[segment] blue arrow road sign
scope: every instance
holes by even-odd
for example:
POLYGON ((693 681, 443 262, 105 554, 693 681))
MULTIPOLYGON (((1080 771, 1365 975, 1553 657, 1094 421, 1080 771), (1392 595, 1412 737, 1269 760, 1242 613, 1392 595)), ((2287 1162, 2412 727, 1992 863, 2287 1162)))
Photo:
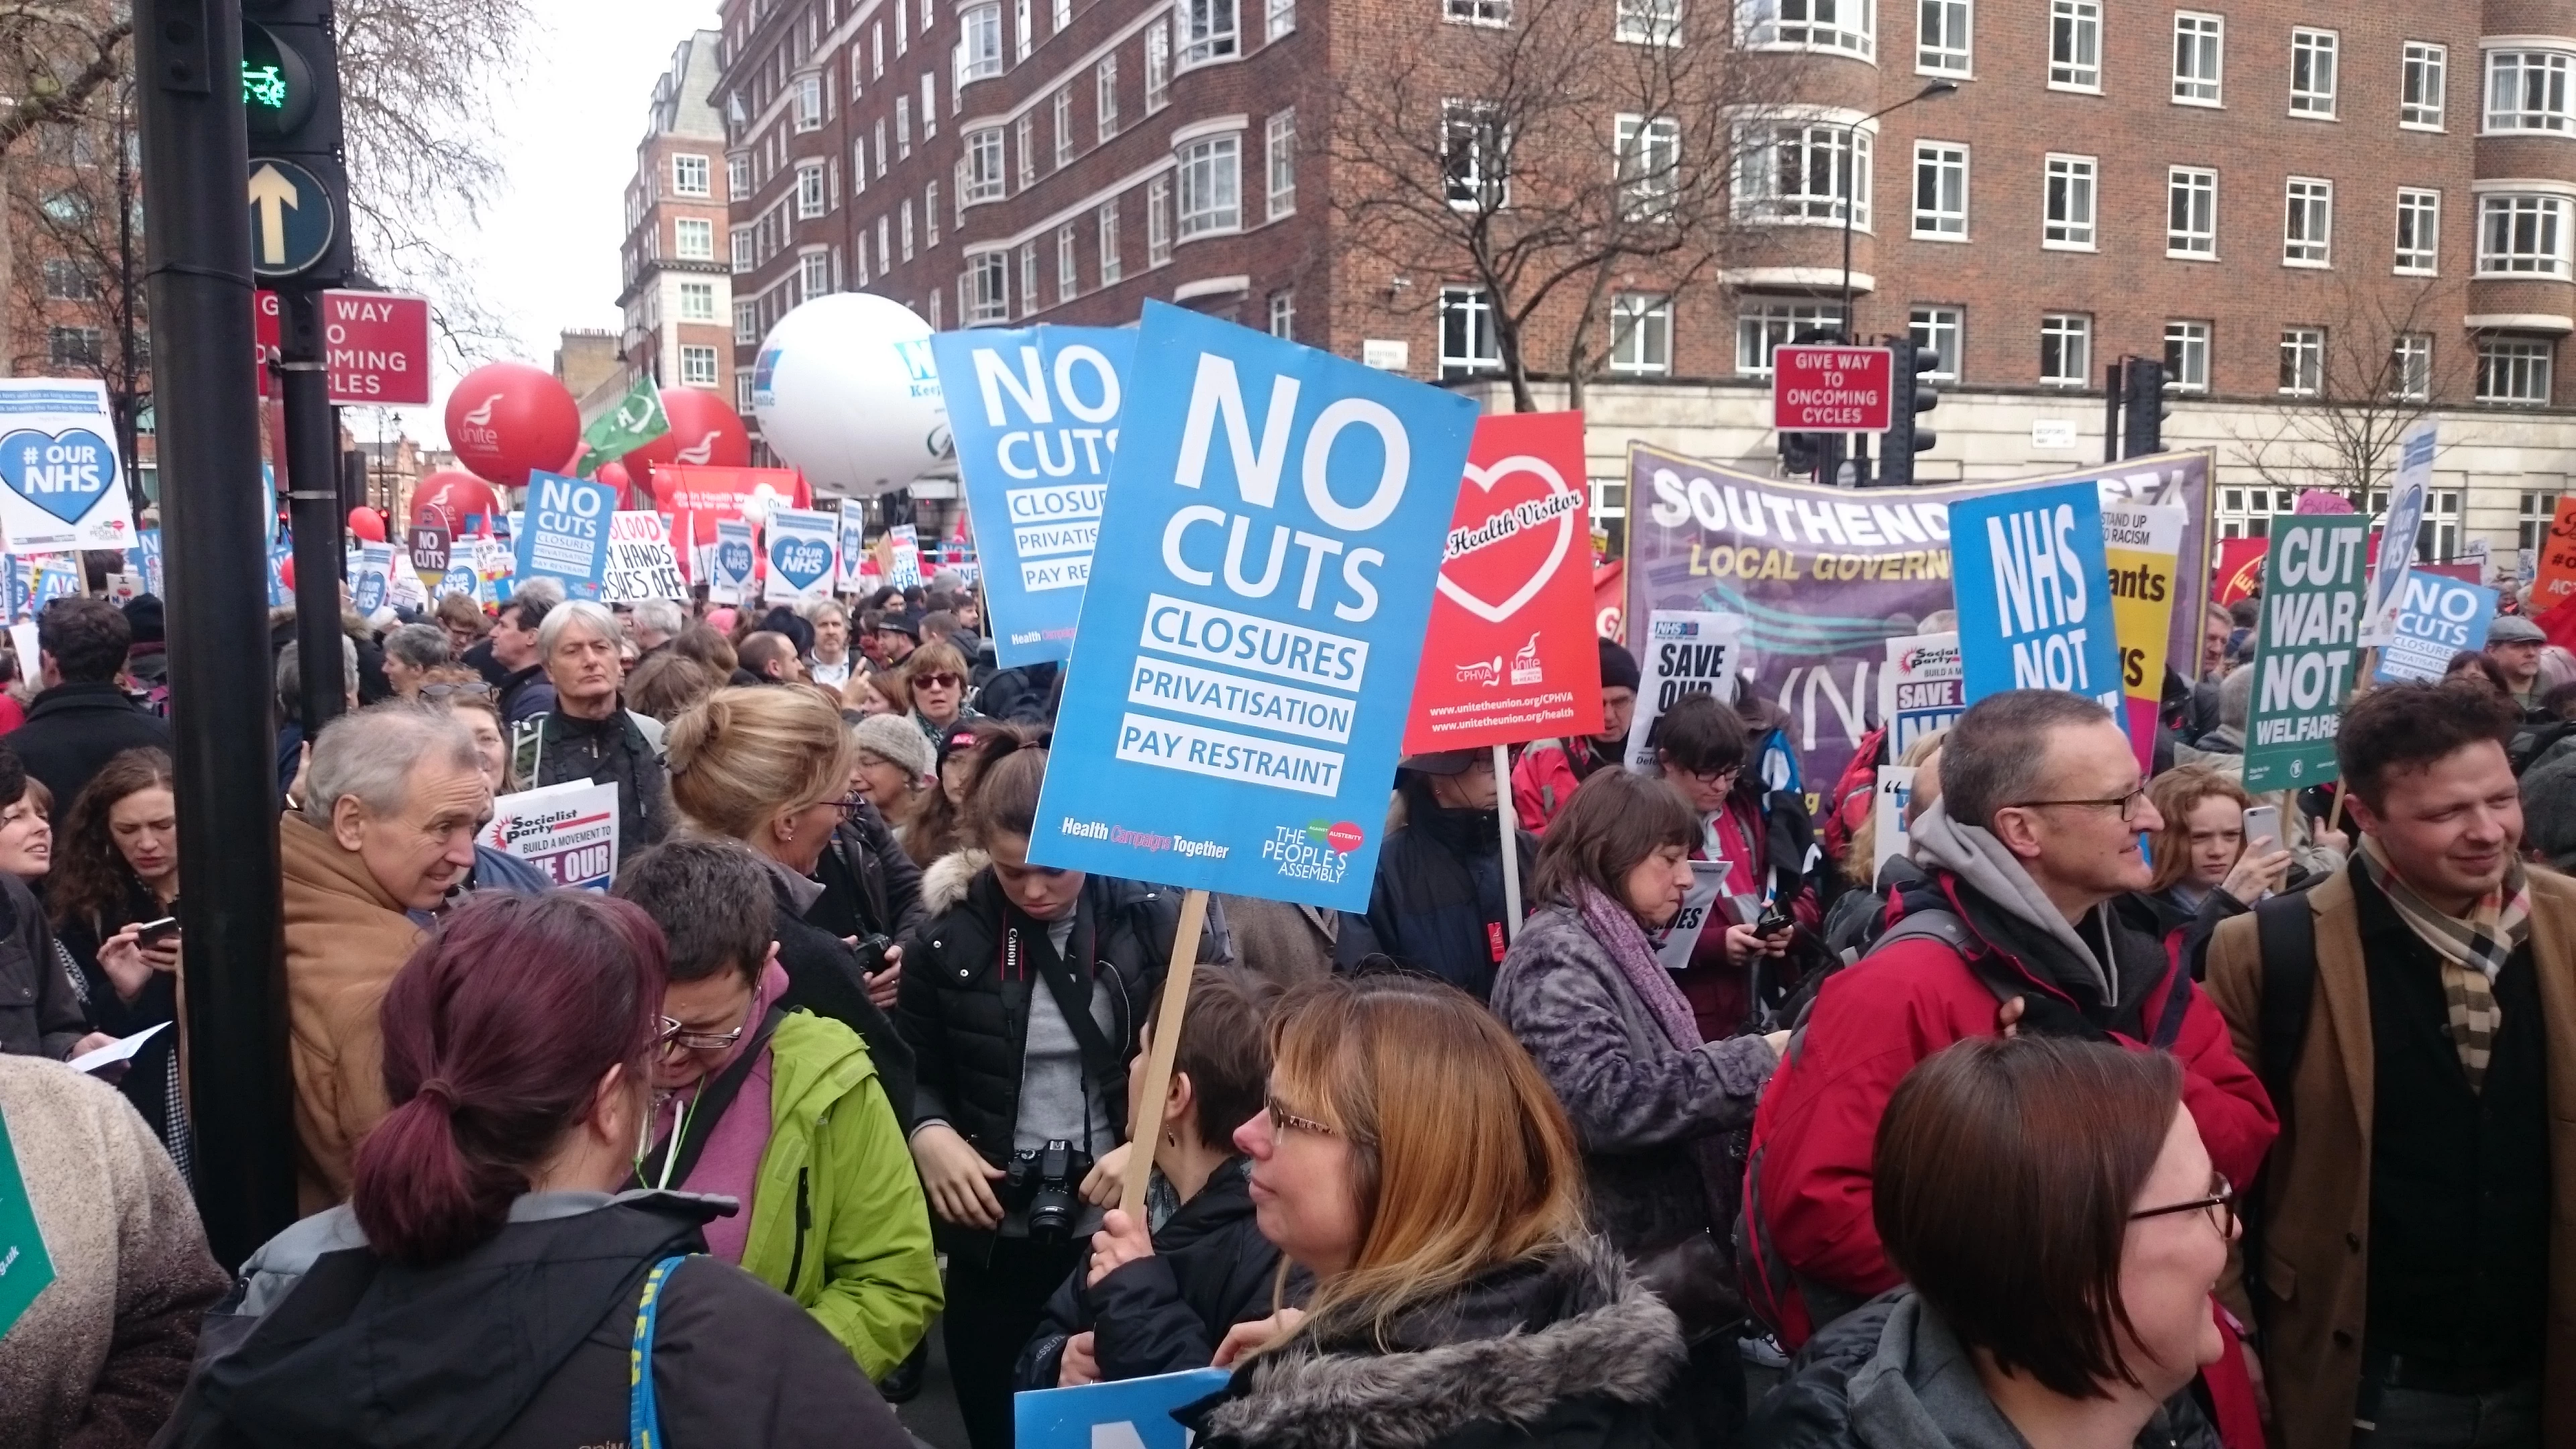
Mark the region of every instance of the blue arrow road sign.
POLYGON ((305 271, 323 259, 332 246, 337 224, 333 204, 323 183, 305 168, 284 160, 252 158, 248 183, 254 273, 263 276, 289 276, 305 271))

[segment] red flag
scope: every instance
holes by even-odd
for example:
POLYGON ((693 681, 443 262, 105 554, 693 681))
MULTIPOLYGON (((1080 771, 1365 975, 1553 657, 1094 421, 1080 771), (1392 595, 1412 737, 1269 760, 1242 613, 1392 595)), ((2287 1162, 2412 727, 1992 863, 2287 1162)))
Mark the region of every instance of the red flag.
POLYGON ((2547 635, 2550 643, 2576 651, 2576 600, 2561 603, 2533 617, 2531 621, 2547 635))

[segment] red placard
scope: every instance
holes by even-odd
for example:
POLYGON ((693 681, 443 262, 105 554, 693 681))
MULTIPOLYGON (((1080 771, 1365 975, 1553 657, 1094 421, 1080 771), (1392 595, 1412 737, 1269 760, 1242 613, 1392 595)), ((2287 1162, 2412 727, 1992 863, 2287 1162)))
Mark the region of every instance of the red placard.
POLYGON ((1893 353, 1887 348, 1810 345, 1781 345, 1774 350, 1774 400, 1776 429, 1795 432, 1884 432, 1892 423, 1893 353))
POLYGON ((269 365, 279 357, 282 346, 282 303, 277 293, 263 289, 255 292, 254 313, 255 341, 255 369, 259 398, 271 396, 271 374, 269 365))
POLYGON ((1449 533, 1404 741, 1410 753, 1471 748, 1598 732, 1601 712, 1582 414, 1570 413, 1489 415, 1479 420, 1449 533))
POLYGON ((2257 595, 2262 586, 2268 539, 2259 537, 2225 539, 2219 542, 2211 598, 2213 605, 2223 608, 2239 600, 2257 595))
POLYGON ((661 465, 653 467, 650 482, 656 509, 672 520, 671 541, 685 577, 697 579, 697 554, 716 543, 718 521, 744 517, 744 503, 765 486, 777 504, 798 508, 812 507, 811 488, 799 470, 661 465))
POLYGON ((325 291, 321 299, 330 400, 333 406, 427 406, 432 398, 430 368, 431 326, 429 301, 424 297, 383 292, 325 291))

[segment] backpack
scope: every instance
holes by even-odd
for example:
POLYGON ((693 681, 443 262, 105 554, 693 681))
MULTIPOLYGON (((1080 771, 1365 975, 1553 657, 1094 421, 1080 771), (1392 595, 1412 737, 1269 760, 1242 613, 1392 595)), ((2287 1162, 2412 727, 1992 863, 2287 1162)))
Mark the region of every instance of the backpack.
POLYGON ((1853 832, 1872 807, 1877 773, 1887 739, 1887 727, 1882 725, 1863 736, 1846 767, 1821 802, 1820 842, 1827 859, 1840 863, 1848 854, 1853 832))
MULTIPOLYGON (((2258 1073, 2284 1135, 2291 1122, 2293 1077, 2309 1028, 2317 980, 2315 918, 2304 891, 2274 896, 2254 906, 2261 977, 2256 1027, 2260 1064, 2258 1073)), ((2242 1226, 2241 1263, 2258 1326, 2269 1316, 2270 1295, 2263 1291, 2265 1199, 2271 1186, 2274 1159, 2267 1156, 2266 1165, 2249 1191, 2240 1219, 2242 1226)))

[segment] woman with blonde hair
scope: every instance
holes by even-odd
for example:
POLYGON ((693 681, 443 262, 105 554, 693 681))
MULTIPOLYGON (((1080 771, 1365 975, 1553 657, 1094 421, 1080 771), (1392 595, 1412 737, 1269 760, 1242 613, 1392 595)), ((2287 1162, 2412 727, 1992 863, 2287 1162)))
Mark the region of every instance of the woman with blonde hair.
POLYGON ((1584 1222, 1582 1166, 1574 1130, 1544 1078, 1499 1021, 1459 990, 1415 977, 1334 977, 1294 989, 1272 1020, 1273 1065, 1267 1109, 1237 1130, 1236 1143, 1252 1158, 1251 1191, 1262 1233, 1316 1280, 1308 1307, 1235 1328, 1216 1352, 1218 1367, 1251 1359, 1220 1396, 1184 1412, 1202 1444, 1232 1449, 1311 1442, 1444 1449, 1473 1444, 1576 1442, 1607 1447, 1672 1442, 1688 1437, 1670 1401, 1687 1352, 1674 1314, 1584 1222))
POLYGON ((759 857, 770 879, 779 961, 790 983, 779 1004, 786 1010, 805 1008, 850 1026, 864 1039, 899 1118, 909 1118, 915 1060, 877 998, 890 996, 900 976, 900 949, 888 947, 863 960, 853 943, 805 920, 824 892, 813 874, 850 805, 851 746, 838 712, 820 691, 793 685, 721 689, 673 720, 666 735, 672 799, 691 834, 740 841, 759 857))

